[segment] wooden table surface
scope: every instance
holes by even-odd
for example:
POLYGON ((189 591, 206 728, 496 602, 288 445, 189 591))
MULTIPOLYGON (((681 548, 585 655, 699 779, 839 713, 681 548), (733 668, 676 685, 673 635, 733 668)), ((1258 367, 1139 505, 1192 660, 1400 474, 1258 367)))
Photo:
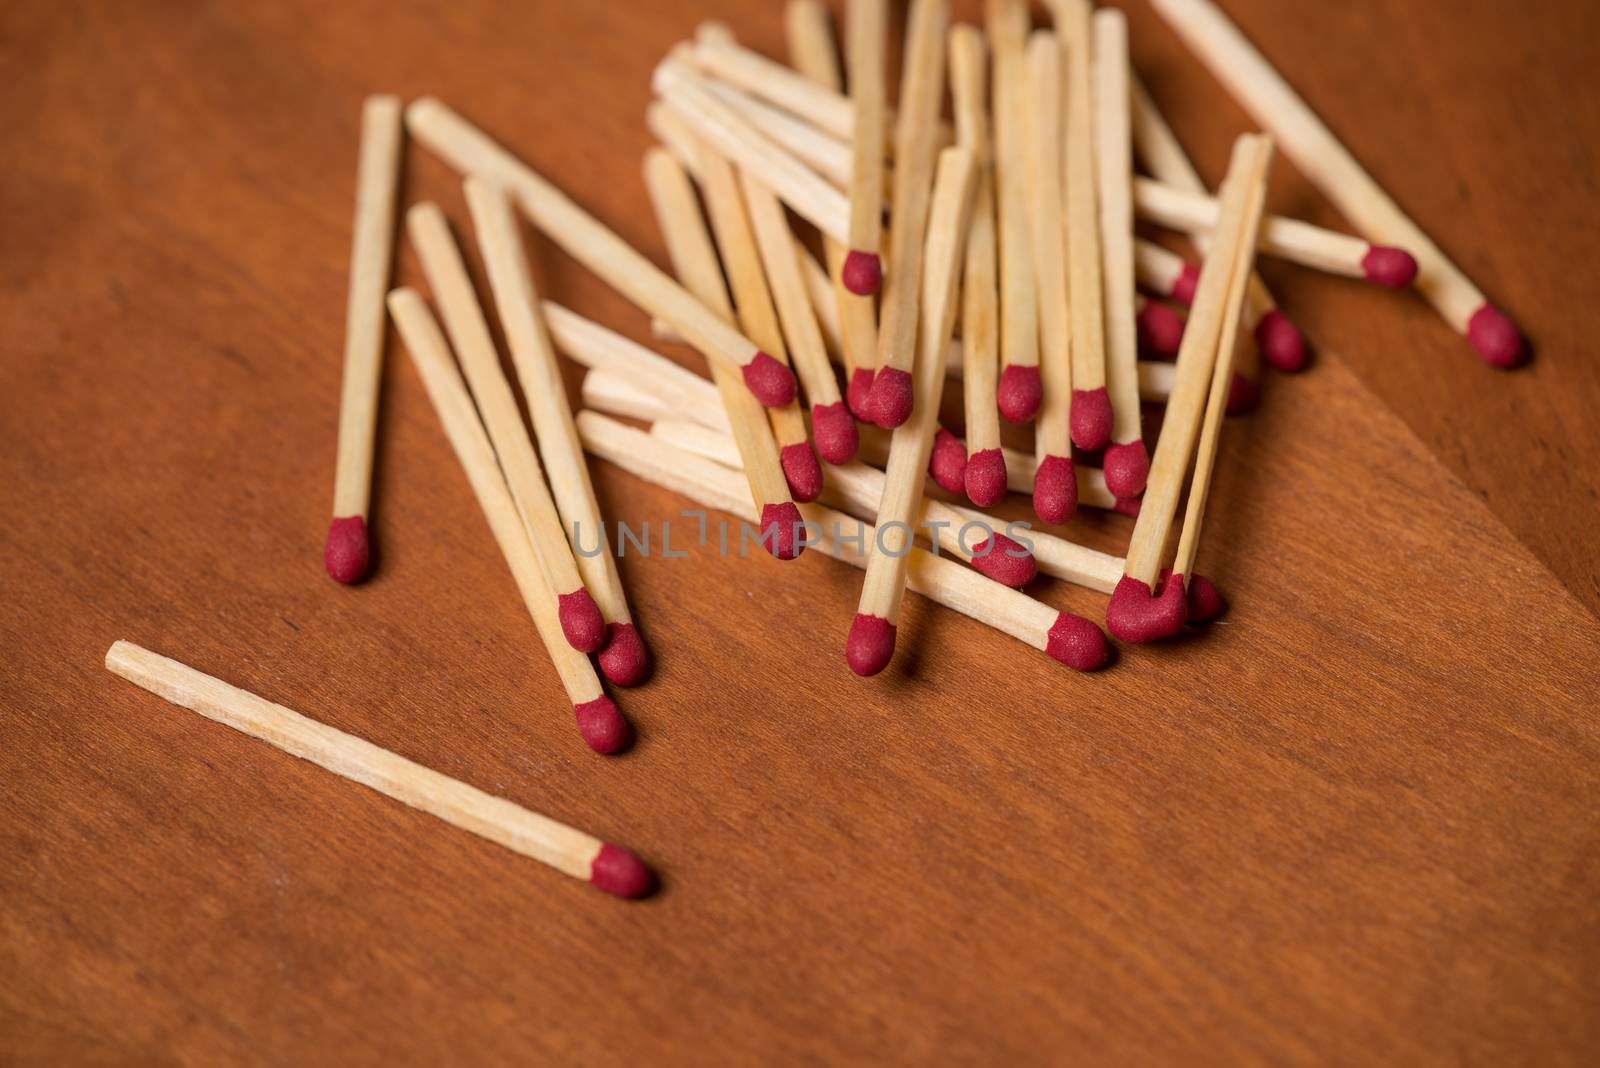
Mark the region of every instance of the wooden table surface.
MULTIPOLYGON (((1201 563, 1233 596, 1227 624, 1081 677, 967 620, 909 599, 898 661, 879 679, 854 679, 841 654, 860 576, 828 559, 627 558, 622 570, 660 666, 652 683, 621 698, 641 741, 621 759, 597 759, 577 742, 568 706, 410 365, 392 343, 380 420, 374 580, 348 591, 323 576, 359 102, 370 91, 441 95, 662 261, 639 174, 651 64, 703 17, 725 17, 755 47, 782 54, 776 3, 86 3, 22 0, 0 7, 0 519, 0 1060, 9 1063, 1467 1063, 1592 1063, 1600 1044, 1600 570, 1600 371, 1593 357, 1600 7, 1587 0, 1224 5, 1408 209, 1535 339, 1536 361, 1512 375, 1484 369, 1420 300, 1271 264, 1265 270, 1319 354, 1309 374, 1269 380, 1261 411, 1227 426, 1201 563), (154 698, 102 670, 115 638, 138 642, 480 786, 637 848, 665 877, 654 900, 624 904, 154 698)), ((1138 60, 1207 177, 1216 180, 1243 115, 1140 0, 1129 0, 1138 60)), ((642 339, 644 318, 543 242, 536 270, 547 294, 642 339)), ((675 516, 684 501, 597 463, 603 506, 632 524, 675 516)), ((455 177, 413 146, 404 191, 466 221, 455 177)), ((1285 164, 1270 193, 1273 208, 1337 225, 1327 205, 1285 164)), ((1041 597, 1099 617, 1104 599, 1055 583, 1041 597)), ((1129 526, 1119 517, 1076 523, 1082 538, 1114 546, 1129 526)))

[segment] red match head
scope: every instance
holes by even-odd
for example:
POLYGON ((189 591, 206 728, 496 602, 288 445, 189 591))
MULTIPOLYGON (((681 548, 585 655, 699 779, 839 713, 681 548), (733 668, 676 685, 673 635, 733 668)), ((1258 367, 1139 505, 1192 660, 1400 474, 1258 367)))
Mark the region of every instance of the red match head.
POLYGON ((1058 524, 1066 522, 1075 513, 1078 499, 1076 477, 1070 457, 1047 456, 1036 471, 1033 497, 1035 513, 1044 522, 1058 524))
POLYGON ((1200 624, 1209 622, 1225 612, 1226 603, 1217 587, 1205 576, 1196 573, 1186 576, 1188 624, 1200 624))
POLYGON ((1468 324, 1467 338, 1484 361, 1494 367, 1504 369, 1515 367, 1526 357, 1526 344, 1524 338, 1509 318, 1495 306, 1486 303, 1475 312, 1468 324))
POLYGON ((1153 591, 1149 585, 1126 574, 1119 582, 1108 604, 1107 621, 1112 635, 1122 641, 1146 642, 1176 634, 1183 626, 1187 617, 1187 606, 1182 576, 1158 580, 1159 593, 1153 591))
POLYGON ((1118 498, 1136 498, 1144 492, 1150 469, 1150 456, 1142 438, 1123 443, 1114 443, 1105 449, 1102 461, 1107 487, 1118 498))
POLYGON ((852 372, 847 385, 846 402, 852 414, 859 420, 872 423, 870 398, 875 376, 874 369, 858 367, 852 372))
POLYGON ((859 433, 854 419, 843 401, 828 405, 814 405, 812 411, 812 429, 816 450, 823 460, 834 465, 848 463, 856 457, 859 447, 859 433))
POLYGON ((1173 282, 1169 295, 1173 299, 1186 306, 1191 305, 1197 292, 1201 272, 1200 265, 1186 261, 1177 277, 1173 282))
POLYGON ((1265 314, 1255 328, 1255 338, 1265 360, 1277 370, 1291 373, 1303 370, 1309 361, 1309 349, 1302 334, 1280 310, 1274 308, 1265 314))
POLYGON ((1109 643, 1100 627, 1086 618, 1062 611, 1048 633, 1047 654, 1070 667, 1082 671, 1093 671, 1103 666, 1109 658, 1109 643))
POLYGON ((353 584, 362 580, 367 574, 370 559, 368 534, 364 517, 358 515, 332 518, 325 543, 324 560, 327 573, 335 580, 343 584, 353 584))
POLYGON ((1027 585, 1037 575, 1037 566, 1031 551, 1016 541, 996 531, 992 531, 990 537, 974 545, 972 549, 972 566, 980 573, 1001 584, 1015 589, 1027 585))
POLYGON ((860 676, 871 676, 881 672, 891 659, 894 651, 896 634, 896 626, 879 616, 859 612, 854 618, 847 638, 846 653, 847 661, 852 671, 860 676))
POLYGON ((785 365, 764 352, 759 351, 742 367, 742 374, 747 387, 760 403, 767 407, 781 407, 793 400, 796 394, 796 382, 792 371, 785 365))
POLYGON ((614 754, 625 748, 632 739, 631 728, 609 696, 603 694, 597 698, 574 706, 576 720, 580 733, 584 740, 595 752, 606 755, 614 754))
POLYGON ((1171 308, 1155 300, 1148 300, 1138 312, 1136 320, 1138 343, 1141 350, 1153 356, 1168 359, 1174 358, 1180 349, 1186 324, 1184 318, 1171 308))
POLYGON ((1254 410, 1259 400, 1259 384, 1237 371, 1233 371, 1230 383, 1225 410, 1228 415, 1242 415, 1254 410))
POLYGON ((941 426, 937 431, 930 455, 929 472, 941 488, 952 493, 963 493, 965 488, 966 450, 963 442, 941 426))
POLYGON ((1103 450, 1109 441, 1113 418, 1108 393, 1104 386, 1089 390, 1074 390, 1071 398, 1069 419, 1072 442, 1079 448, 1091 452, 1103 450))
POLYGON ((1369 281, 1387 288, 1403 288, 1412 284, 1418 274, 1418 264, 1414 257, 1405 250, 1388 246, 1371 245, 1361 261, 1364 274, 1369 281))
POLYGON ((1007 492, 1008 474, 1003 451, 998 448, 977 451, 968 456, 964 476, 964 490, 969 500, 978 507, 990 507, 1002 500, 1007 492))
POLYGON ((881 260, 877 254, 858 250, 850 250, 847 255, 841 269, 841 279, 846 289, 853 294, 860 296, 870 296, 877 293, 881 285, 883 275, 881 260))
POLYGON ((647 650, 635 626, 630 623, 610 623, 607 629, 607 639, 597 656, 598 663, 607 680, 615 685, 627 687, 636 685, 643 681, 649 670, 649 659, 647 650))
POLYGON ((791 501, 766 504, 762 512, 760 527, 762 544, 778 560, 792 560, 804 550, 800 543, 803 532, 803 519, 796 505, 791 501))
POLYGON ((580 587, 573 592, 557 595, 559 621, 564 635, 571 646, 581 652, 589 653, 598 650, 606 640, 606 625, 597 606, 585 587, 580 587))
POLYGON ((1004 367, 997 385, 997 404, 1000 414, 1009 421, 1021 423, 1033 421, 1042 402, 1042 381, 1038 367, 1012 364, 1004 367))
POLYGON ((822 472, 809 442, 802 441, 783 447, 780 451, 780 462, 793 499, 802 503, 814 501, 820 493, 822 486, 822 472))
POLYGON ((882 367, 875 375, 868 403, 874 424, 886 429, 892 429, 903 424, 909 419, 914 404, 914 386, 911 374, 905 371, 889 367, 882 367))
POLYGON ((614 844, 604 843, 591 863, 589 883, 600 889, 623 898, 637 898, 649 893, 655 886, 654 876, 645 864, 632 852, 614 844))

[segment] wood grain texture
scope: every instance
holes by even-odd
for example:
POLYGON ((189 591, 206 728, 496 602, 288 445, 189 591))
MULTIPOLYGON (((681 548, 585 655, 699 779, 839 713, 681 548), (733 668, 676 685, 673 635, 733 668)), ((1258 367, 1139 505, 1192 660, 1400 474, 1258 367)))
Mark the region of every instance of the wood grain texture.
MULTIPOLYGON (((639 174, 649 67, 704 16, 725 18, 752 47, 782 56, 781 9, 747 4, 82 4, 28 0, 0 6, 0 318, 8 332, 0 369, 0 678, 0 1059, 25 1063, 909 1063, 1092 1062, 1581 1064, 1600 1043, 1600 830, 1600 621, 1594 538, 1600 470, 1600 372, 1587 354, 1599 114, 1585 97, 1600 11, 1588 2, 1297 5, 1227 0, 1227 10, 1409 211, 1533 336, 1534 365, 1510 376, 1487 371, 1421 301, 1268 263, 1262 273, 1319 350, 1306 376, 1270 378, 1259 413, 1225 426, 1200 563, 1235 599, 1227 624, 1172 646, 1126 649, 1109 672, 1078 677, 966 619, 907 600, 895 664, 871 682, 852 677, 839 654, 859 576, 825 558, 724 560, 682 537, 686 558, 618 562, 659 667, 649 686, 620 695, 640 743, 611 762, 587 753, 556 714, 567 704, 414 374, 391 338, 379 425, 372 581, 345 591, 322 575, 360 101, 370 91, 440 95, 663 264, 639 174), (518 803, 636 847, 665 879, 654 900, 622 904, 159 701, 103 671, 104 649, 123 636, 518 803), (773 617, 817 621, 815 632, 772 629, 773 617)), ((1243 117, 1141 2, 1128 2, 1136 61, 1208 181, 1216 182, 1243 117)), ((646 319, 530 232, 540 293, 644 340, 646 319)), ((685 503, 601 464, 595 485, 606 514, 655 529, 685 503)), ((412 147, 403 190, 468 224, 456 176, 412 147)), ((1281 162, 1269 207, 1336 227, 1334 214, 1281 162)), ((1127 538, 1126 518, 1085 513, 1066 532, 1104 549, 1127 538)), ((1037 592, 1055 606, 1099 615, 1104 598, 1056 583, 1037 592)), ((396 278, 421 280, 408 249, 396 278)))

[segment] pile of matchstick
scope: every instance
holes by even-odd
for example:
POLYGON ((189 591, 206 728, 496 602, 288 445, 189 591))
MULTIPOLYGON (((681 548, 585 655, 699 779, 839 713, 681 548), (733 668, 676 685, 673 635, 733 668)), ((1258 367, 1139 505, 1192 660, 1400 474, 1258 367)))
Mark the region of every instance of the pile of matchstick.
MULTIPOLYGON (((642 168, 673 271, 660 269, 535 171, 438 100, 369 99, 364 115, 334 510, 324 564, 340 583, 359 582, 369 567, 367 516, 386 305, 572 702, 581 736, 598 753, 620 752, 632 732, 599 680, 631 687, 648 675, 649 655, 633 622, 583 453, 750 523, 770 555, 788 561, 813 545, 866 571, 844 652, 854 673, 874 676, 892 660, 902 595, 909 588, 1085 671, 1104 665, 1110 648, 1098 623, 1051 608, 1021 591, 1040 572, 1107 594, 1107 628, 1123 642, 1160 640, 1220 613, 1222 596, 1194 567, 1224 416, 1253 406, 1262 364, 1291 373, 1307 365, 1307 346, 1254 271, 1257 254, 1424 295, 1491 366, 1514 367, 1525 353, 1521 335, 1395 204, 1210 0, 1152 0, 1153 5, 1266 131, 1237 138, 1223 183, 1211 193, 1132 70, 1124 15, 1086 0, 1048 0, 1053 24, 1032 26, 1027 0, 987 0, 983 27, 950 24, 947 0, 911 0, 895 110, 889 106, 887 0, 847 0, 843 65, 828 12, 817 0, 790 0, 786 12, 788 65, 743 47, 725 25, 706 24, 658 64, 646 121, 658 141, 642 168), (531 427, 525 423, 459 245, 436 204, 411 206, 406 225, 433 297, 389 287, 402 129, 465 176, 464 196, 531 427), (707 359, 709 378, 536 295, 517 215, 650 315, 657 338, 689 344, 707 359), (1125 556, 1100 553, 1050 529, 1009 538, 986 513, 1012 491, 1030 496, 1037 519, 1056 528, 1084 506, 1135 516, 1125 556), (1264 214, 1269 167, 1280 147, 1362 236, 1264 214), (556 352, 586 366, 582 412, 570 409, 556 352), (1186 236, 1198 262, 1135 235, 1135 221, 1186 236), (946 389, 960 389, 963 437, 938 422, 946 389), (1001 421, 1033 428, 1031 454, 1002 446, 1001 421), (1141 405, 1166 407, 1151 451, 1141 405), (954 501, 925 493, 929 477, 954 501)), ((172 662, 119 642, 107 663, 140 685, 620 894, 642 893, 651 876, 633 854, 483 794, 172 662)))

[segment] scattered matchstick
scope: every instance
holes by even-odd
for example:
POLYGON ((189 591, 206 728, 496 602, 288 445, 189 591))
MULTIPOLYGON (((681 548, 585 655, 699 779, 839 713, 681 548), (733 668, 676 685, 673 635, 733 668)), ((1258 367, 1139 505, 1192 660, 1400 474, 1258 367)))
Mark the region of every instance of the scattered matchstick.
POLYGON ((849 187, 850 215, 848 251, 839 271, 844 288, 855 297, 869 297, 878 292, 884 274, 879 253, 882 233, 885 121, 885 55, 887 47, 887 6, 884 0, 854 0, 847 6, 847 50, 853 118, 851 138, 852 166, 849 187))
POLYGON ((549 586, 556 594, 562 631, 573 648, 586 653, 598 650, 606 638, 606 624, 579 572, 515 398, 501 368, 500 359, 469 276, 444 215, 434 203, 420 203, 408 211, 408 231, 443 318, 446 331, 460 361, 505 478, 549 586))
POLYGON ((564 384, 539 305, 513 206, 503 190, 474 177, 466 180, 466 195, 503 329, 523 391, 562 525, 569 532, 576 564, 584 585, 596 600, 606 625, 605 639, 596 659, 608 681, 629 687, 643 681, 649 667, 649 655, 632 619, 576 431, 564 384), (595 552, 583 551, 584 538, 595 540, 595 552))
POLYGON ((800 117, 840 140, 848 142, 853 138, 854 110, 851 99, 737 43, 721 24, 703 25, 687 57, 700 69, 800 117))
POLYGON ((475 174, 504 186, 535 225, 580 262, 644 310, 665 319, 711 361, 738 373, 751 393, 766 406, 778 407, 793 399, 796 387, 793 374, 697 301, 665 273, 578 206, 554 186, 435 98, 422 98, 406 108, 407 127, 412 135, 463 174, 475 174))
POLYGON ((634 898, 648 893, 655 885, 654 875, 634 853, 415 763, 399 755, 131 643, 118 640, 107 650, 106 669, 171 703, 183 707, 347 779, 619 897, 634 898))
POLYGON ((843 187, 849 184, 852 162, 848 146, 789 113, 749 95, 727 83, 708 79, 700 83, 704 89, 739 114, 745 123, 759 131, 776 145, 834 186, 843 187))
POLYGON ((358 582, 367 574, 371 556, 367 526, 379 389, 386 322, 384 303, 393 255, 393 238, 402 131, 402 109, 398 97, 373 95, 363 104, 349 288, 333 510, 324 550, 324 566, 331 578, 346 585, 358 582))
MULTIPOLYGON (((1142 238, 1134 238, 1133 245, 1135 273, 1139 284, 1158 296, 1172 300, 1185 306, 1192 304, 1199 276, 1199 265, 1164 247, 1142 238)), ((1131 211, 1131 170, 1128 197, 1131 211)))
POLYGON ((1262 127, 1282 142, 1285 153, 1354 226, 1372 240, 1406 248, 1419 264, 1417 287, 1452 327, 1464 334, 1483 360, 1496 368, 1511 368, 1523 360, 1527 346, 1516 327, 1397 205, 1269 63, 1210 0, 1155 0, 1156 9, 1262 127))
POLYGON ((405 287, 390 292, 387 305, 454 451, 464 470, 573 707, 580 734, 592 749, 603 754, 617 753, 628 744, 632 733, 626 720, 602 688, 589 658, 571 647, 563 632, 554 594, 547 581, 488 438, 440 328, 421 295, 405 287))

